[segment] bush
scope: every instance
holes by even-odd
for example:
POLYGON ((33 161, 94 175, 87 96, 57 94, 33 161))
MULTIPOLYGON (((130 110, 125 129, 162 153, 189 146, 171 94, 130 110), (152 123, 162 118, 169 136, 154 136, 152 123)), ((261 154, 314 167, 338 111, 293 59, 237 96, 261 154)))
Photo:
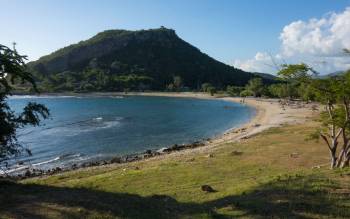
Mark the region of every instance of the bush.
POLYGON ((254 96, 254 93, 249 90, 243 90, 240 94, 241 97, 254 96))
POLYGON ((208 88, 213 87, 210 83, 203 83, 201 86, 202 93, 203 92, 208 92, 208 88))
POLYGON ((211 86, 207 88, 207 92, 210 93, 211 97, 212 96, 216 93, 216 88, 212 86, 211 86))
POLYGON ((240 94, 244 89, 243 87, 231 86, 227 86, 226 91, 228 95, 233 97, 238 96, 240 96, 240 94))

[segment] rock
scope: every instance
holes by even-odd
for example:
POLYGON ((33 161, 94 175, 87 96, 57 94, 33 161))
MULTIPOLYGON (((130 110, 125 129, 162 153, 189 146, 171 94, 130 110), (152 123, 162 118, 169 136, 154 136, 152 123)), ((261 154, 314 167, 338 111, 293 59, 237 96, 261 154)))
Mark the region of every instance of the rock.
POLYGON ((205 145, 203 142, 195 141, 197 142, 193 142, 193 143, 188 145, 189 148, 193 148, 202 146, 206 146, 205 145))
POLYGON ((166 153, 169 149, 165 147, 162 148, 157 150, 156 152, 161 154, 166 153))
POLYGON ((25 174, 24 175, 25 177, 29 177, 33 174, 32 173, 30 170, 26 170, 25 174))
POLYGON ((126 156, 125 158, 125 162, 134 162, 132 161, 140 160, 140 159, 138 155, 133 155, 135 156, 126 156))
POLYGON ((115 157, 111 159, 110 163, 121 163, 121 158, 119 157, 115 157))
POLYGON ((242 153, 244 152, 237 151, 233 151, 232 150, 231 155, 236 156, 244 154, 242 153))
POLYGON ((152 154, 152 150, 147 150, 146 149, 145 154, 152 154))
POLYGON ((253 127, 260 127, 262 125, 260 124, 254 124, 253 127))
POLYGON ((214 190, 211 186, 207 185, 202 185, 201 188, 202 191, 208 192, 213 193, 211 192, 216 192, 216 190, 214 190))
POLYGON ((143 154, 143 158, 148 158, 154 156, 154 154, 152 153, 148 153, 150 154, 147 153, 145 154, 143 154))
POLYGON ((177 151, 182 150, 186 148, 186 145, 180 145, 174 144, 173 146, 169 148, 168 152, 173 151, 177 151))
POLYGON ((295 152, 293 153, 291 153, 290 156, 292 158, 298 158, 299 157, 299 153, 295 152))
POLYGON ((23 161, 20 161, 16 164, 21 165, 25 164, 24 163, 23 161))

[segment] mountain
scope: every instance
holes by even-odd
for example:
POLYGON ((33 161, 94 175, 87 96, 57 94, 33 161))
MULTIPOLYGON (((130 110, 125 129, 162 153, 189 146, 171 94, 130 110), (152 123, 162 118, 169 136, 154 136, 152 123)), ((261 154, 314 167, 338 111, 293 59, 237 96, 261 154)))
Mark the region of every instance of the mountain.
MULTIPOLYGON (((120 91, 126 89, 136 90, 141 89, 163 90, 169 85, 185 87, 189 89, 199 89, 203 83, 209 83, 218 88, 223 88, 229 85, 243 86, 250 79, 258 76, 219 62, 203 53, 198 49, 178 37, 174 30, 162 27, 157 29, 133 31, 123 30, 108 30, 101 32, 89 39, 60 49, 33 62, 28 63, 28 67, 33 71, 40 87, 45 91, 120 91)), ((272 80, 265 77, 261 77, 268 82, 272 80)))
POLYGON ((274 81, 278 79, 277 77, 271 74, 265 73, 253 72, 253 74, 266 80, 274 81))
POLYGON ((318 75, 317 77, 323 79, 321 78, 326 78, 340 76, 346 73, 344 72, 346 71, 336 71, 334 72, 322 75, 318 75))
POLYGON ((339 76, 345 74, 345 71, 338 71, 334 72, 327 74, 328 77, 332 77, 339 76))

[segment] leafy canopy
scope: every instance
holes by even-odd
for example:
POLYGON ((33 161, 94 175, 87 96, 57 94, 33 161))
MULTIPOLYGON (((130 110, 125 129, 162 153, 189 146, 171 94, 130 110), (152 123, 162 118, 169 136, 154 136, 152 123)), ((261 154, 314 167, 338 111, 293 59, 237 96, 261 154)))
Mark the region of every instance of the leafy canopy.
POLYGON ((31 125, 35 126, 39 125, 42 118, 44 119, 48 118, 50 114, 48 109, 44 105, 30 102, 26 105, 21 113, 16 113, 11 109, 6 100, 9 95, 11 95, 15 84, 20 83, 30 83, 36 92, 37 90, 33 76, 28 72, 26 71, 26 67, 24 61, 27 58, 18 54, 16 50, 12 50, 5 46, 0 44, 0 164, 12 157, 20 154, 24 151, 31 155, 30 150, 26 148, 17 141, 17 130, 26 125, 31 125))

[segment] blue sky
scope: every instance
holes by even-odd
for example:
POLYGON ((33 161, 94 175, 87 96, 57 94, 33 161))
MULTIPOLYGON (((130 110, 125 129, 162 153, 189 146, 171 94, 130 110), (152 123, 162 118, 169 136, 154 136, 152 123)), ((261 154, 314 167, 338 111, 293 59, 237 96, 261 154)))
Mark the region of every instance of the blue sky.
MULTIPOLYGON (((292 0, 288 1, 274 0, 181 0, 127 0, 123 1, 113 0, 55 0, 0 0, 1 11, 0 16, 0 25, 2 29, 0 36, 0 44, 10 45, 14 41, 18 43, 17 49, 21 52, 28 55, 30 60, 34 60, 57 49, 90 37, 101 31, 108 29, 128 29, 132 30, 154 28, 162 26, 175 29, 178 35, 204 52, 220 61, 240 67, 245 68, 243 64, 250 60, 255 59, 258 53, 279 57, 282 46, 280 36, 284 27, 299 20, 306 23, 313 18, 320 19, 332 13, 341 14, 350 6, 350 0, 292 0)), ((262 66, 261 71, 270 71, 262 66)), ((298 60, 293 57, 289 60, 298 60)))

